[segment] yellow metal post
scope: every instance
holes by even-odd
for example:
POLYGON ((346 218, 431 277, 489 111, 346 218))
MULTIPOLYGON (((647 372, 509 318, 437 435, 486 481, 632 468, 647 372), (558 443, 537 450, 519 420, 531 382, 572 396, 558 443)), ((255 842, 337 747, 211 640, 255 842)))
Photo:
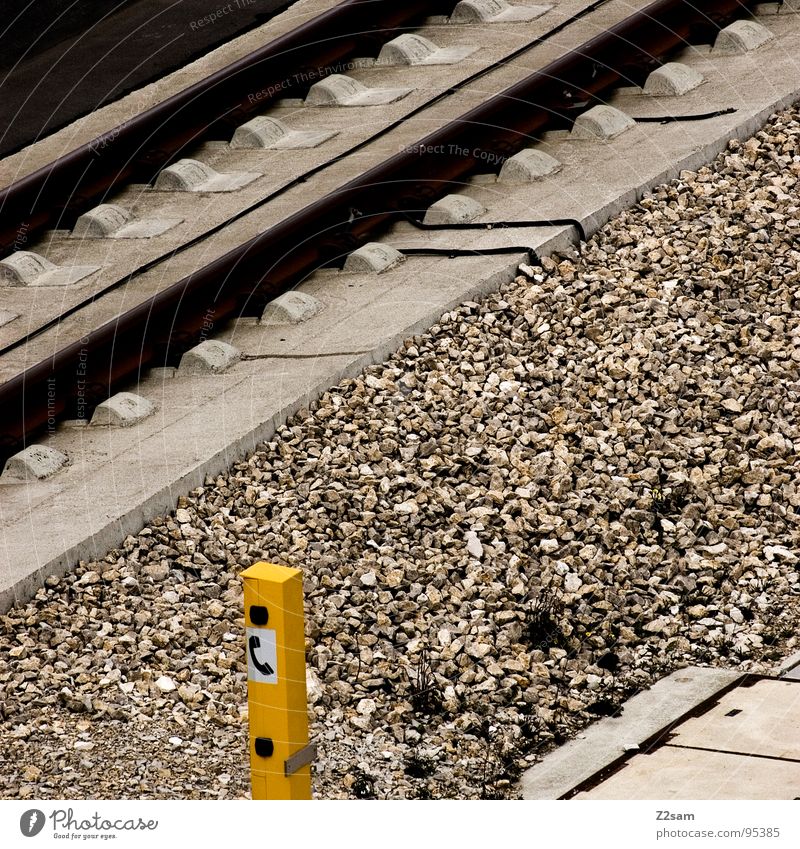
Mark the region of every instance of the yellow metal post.
POLYGON ((248 687, 252 799, 311 799, 310 763, 315 752, 309 746, 307 708, 302 573, 298 570, 261 562, 243 571, 248 687))

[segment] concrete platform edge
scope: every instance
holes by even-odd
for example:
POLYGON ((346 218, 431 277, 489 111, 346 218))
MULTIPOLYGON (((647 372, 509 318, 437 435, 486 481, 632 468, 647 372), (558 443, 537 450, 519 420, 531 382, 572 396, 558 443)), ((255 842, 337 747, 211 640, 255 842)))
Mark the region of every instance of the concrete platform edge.
POLYGON ((588 727, 582 734, 547 755, 541 762, 525 772, 520 781, 523 798, 529 800, 555 800, 560 798, 665 728, 743 676, 742 672, 716 668, 688 667, 676 671, 659 681, 651 688, 638 694, 627 701, 621 716, 605 718, 588 727))
MULTIPOLYGON (((25 577, 8 586, 0 586, 0 615, 16 604, 28 602, 43 585, 48 575, 64 576, 80 561, 100 558, 122 543, 126 536, 137 533, 155 517, 174 510, 178 496, 203 485, 206 476, 224 473, 233 464, 255 451, 258 445, 270 439, 279 427, 299 410, 308 405, 342 380, 358 376, 367 366, 383 362, 397 350, 404 340, 424 332, 438 320, 442 313, 454 308, 465 301, 494 291, 517 275, 517 267, 524 257, 519 255, 473 286, 466 288, 442 308, 437 307, 422 318, 387 339, 367 353, 356 356, 344 367, 328 373, 313 389, 283 406, 275 416, 243 434, 235 441, 198 464, 179 478, 155 492, 141 504, 109 522, 92 535, 41 565, 25 577)), ((547 243, 557 243, 563 234, 559 234, 547 243)))

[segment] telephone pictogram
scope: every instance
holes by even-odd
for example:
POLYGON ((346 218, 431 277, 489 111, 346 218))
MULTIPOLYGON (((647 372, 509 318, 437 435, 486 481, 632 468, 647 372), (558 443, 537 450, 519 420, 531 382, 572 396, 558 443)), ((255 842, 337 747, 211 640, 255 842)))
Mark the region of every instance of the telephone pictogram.
POLYGON ((271 667, 269 663, 265 661, 263 662, 258 659, 256 652, 260 647, 261 644, 259 636, 250 636, 248 643, 251 660, 255 668, 264 676, 271 676, 275 674, 275 670, 271 667))

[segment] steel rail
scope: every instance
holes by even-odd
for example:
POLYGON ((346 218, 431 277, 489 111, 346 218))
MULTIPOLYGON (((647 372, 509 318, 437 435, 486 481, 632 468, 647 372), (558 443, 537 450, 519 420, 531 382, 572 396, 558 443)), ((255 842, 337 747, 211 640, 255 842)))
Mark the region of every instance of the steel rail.
POLYGON ((161 167, 176 159, 185 148, 210 132, 229 134, 252 113, 263 110, 270 101, 305 89, 350 58, 375 54, 386 40, 386 33, 420 22, 427 16, 449 10, 453 4, 447 0, 345 0, 333 8, 89 142, 0 190, 0 256, 48 227, 68 227, 79 214, 102 200, 111 189, 126 181, 150 182, 161 167))
POLYGON ((515 153, 548 128, 568 125, 578 112, 619 85, 641 84, 660 58, 688 43, 712 42, 716 32, 752 7, 758 0, 658 0, 614 27, 563 56, 396 155, 123 314, 0 386, 0 450, 8 457, 54 417, 87 417, 94 405, 151 366, 173 364, 214 325, 241 314, 256 312, 268 299, 292 287, 309 273, 361 244, 403 214, 424 208, 481 167, 481 159, 473 153, 492 153, 497 159, 515 153))

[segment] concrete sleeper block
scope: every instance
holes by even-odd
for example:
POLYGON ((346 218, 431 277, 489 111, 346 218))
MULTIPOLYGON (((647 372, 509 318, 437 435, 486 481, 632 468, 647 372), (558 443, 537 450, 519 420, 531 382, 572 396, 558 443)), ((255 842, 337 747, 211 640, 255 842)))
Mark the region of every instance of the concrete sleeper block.
POLYGON ((583 140, 610 140, 636 125, 635 121, 628 115, 613 107, 606 105, 598 105, 579 115, 576 119, 570 135, 572 139, 583 140))
POLYGON ((403 254, 391 247, 378 243, 368 243, 350 254, 347 258, 344 265, 344 271, 356 273, 374 273, 378 274, 388 270, 406 259, 403 254))
POLYGON ((443 49, 424 37, 413 33, 405 33, 386 43, 381 50, 376 65, 438 65, 453 64, 465 58, 475 52, 478 48, 474 46, 466 46, 443 49))
POLYGON ((682 63, 670 62, 655 70, 648 76, 643 89, 645 94, 656 96, 680 96, 700 86, 704 81, 704 76, 694 69, 682 63))
POLYGON ((74 284, 98 270, 99 266, 58 266, 35 252, 23 251, 17 251, 0 261, 0 283, 15 286, 62 286, 74 284))
POLYGON ((102 204, 79 217, 73 230, 73 236, 106 237, 119 230, 131 221, 134 216, 127 209, 115 204, 102 204))
POLYGON ((277 119, 267 116, 259 116, 237 128, 230 144, 231 149, 303 149, 314 148, 339 134, 335 131, 295 131, 290 129, 282 122, 277 119))
POLYGON ((67 465, 68 459, 65 454, 49 446, 33 444, 9 458, 6 463, 0 479, 5 482, 20 482, 45 479, 67 465))
POLYGON ((722 29, 718 34, 712 52, 717 54, 745 53, 756 49, 775 37, 768 29, 759 23, 749 20, 739 20, 722 29))
POLYGON ((561 169, 561 163, 549 154, 535 148, 529 148, 521 151, 505 161, 498 177, 498 182, 526 183, 541 179, 550 174, 555 173, 561 169))
POLYGON ((230 344, 217 340, 206 340, 184 353, 180 361, 179 374, 207 374, 224 372, 240 359, 241 355, 239 350, 230 344))
POLYGON ((155 190, 197 192, 226 192, 233 191, 251 183, 262 175, 255 172, 233 172, 222 174, 217 172, 207 164, 191 159, 183 159, 165 168, 159 173, 155 185, 155 190))
POLYGON ((456 6, 449 20, 453 23, 524 22, 536 19, 552 9, 552 5, 522 6, 513 6, 503 0, 462 0, 456 6))
POLYGON ((93 426, 108 426, 127 427, 135 424, 155 412, 156 408, 154 403, 136 394, 128 392, 120 392, 100 404, 96 408, 90 423, 93 426))
POLYGON ((435 225, 450 225, 470 222, 484 214, 486 210, 481 204, 468 196, 451 194, 441 199, 430 206, 427 211, 424 220, 424 224, 435 225))
POLYGON ((79 217, 72 232, 72 236, 83 238, 147 238, 160 235, 183 222, 183 218, 159 219, 137 219, 130 211, 116 204, 102 204, 79 217))
POLYGON ((319 312, 322 306, 318 300, 312 296, 298 291, 291 291, 281 295, 268 304, 262 314, 259 324, 266 326, 286 324, 297 324, 307 321, 319 312))
POLYGON ((405 88, 389 89, 370 89, 355 79, 345 75, 333 74, 316 83, 310 88, 305 102, 306 106, 335 106, 358 107, 376 105, 385 105, 401 100, 411 93, 412 89, 405 88))

